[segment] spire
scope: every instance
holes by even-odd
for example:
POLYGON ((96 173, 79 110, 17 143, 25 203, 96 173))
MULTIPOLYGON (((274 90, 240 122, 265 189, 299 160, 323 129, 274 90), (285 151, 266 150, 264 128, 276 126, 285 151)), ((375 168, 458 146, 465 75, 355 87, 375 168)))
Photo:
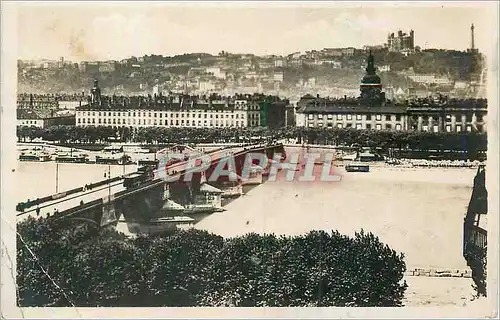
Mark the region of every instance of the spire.
POLYGON ((369 55, 367 59, 368 64, 366 69, 365 69, 368 75, 375 75, 376 70, 374 64, 374 57, 373 57, 371 49, 369 51, 369 55))

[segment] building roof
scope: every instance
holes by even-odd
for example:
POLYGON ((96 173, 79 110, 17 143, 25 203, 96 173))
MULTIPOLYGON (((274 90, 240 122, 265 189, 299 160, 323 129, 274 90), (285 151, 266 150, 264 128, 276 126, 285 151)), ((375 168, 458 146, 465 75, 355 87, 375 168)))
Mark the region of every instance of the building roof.
POLYGON ((200 192, 205 193, 212 193, 219 194, 223 193, 223 191, 210 185, 206 183, 204 183, 200 188, 200 192))
POLYGON ((17 109, 17 119, 20 120, 28 119, 33 120, 39 120, 41 119, 39 115, 35 112, 33 110, 21 109, 17 109))
POLYGON ((338 104, 332 103, 328 104, 316 106, 311 104, 304 107, 299 111, 296 112, 309 114, 348 113, 366 113, 379 114, 383 113, 398 114, 402 114, 406 112, 407 108, 408 107, 401 105, 367 106, 362 104, 338 104))
POLYGON ((162 210, 167 211, 181 211, 185 210, 184 206, 181 205, 171 200, 167 199, 164 204, 162 208, 162 210))

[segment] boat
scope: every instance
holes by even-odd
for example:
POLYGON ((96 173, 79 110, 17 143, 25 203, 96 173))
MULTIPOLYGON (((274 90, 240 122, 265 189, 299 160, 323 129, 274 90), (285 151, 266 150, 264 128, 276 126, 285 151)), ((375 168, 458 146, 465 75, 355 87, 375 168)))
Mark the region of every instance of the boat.
POLYGON ((146 154, 151 152, 149 149, 140 147, 132 146, 123 146, 123 151, 128 153, 141 154, 146 154))
POLYGON ((123 153, 116 153, 106 154, 105 152, 105 154, 98 156, 95 157, 95 162, 98 164, 117 164, 121 165, 130 163, 130 157, 126 155, 123 153))
POLYGON ((356 162, 355 162, 345 165, 345 170, 348 172, 369 172, 370 169, 368 164, 356 162))
POLYGON ((208 214, 225 211, 225 209, 216 207, 212 206, 214 205, 205 204, 207 205, 193 204, 189 204, 185 206, 184 214, 208 214))
POLYGON ((195 219, 187 216, 175 216, 171 217, 164 217, 160 218, 152 219, 150 221, 151 226, 167 226, 171 225, 188 224, 194 223, 195 219))
POLYGON ((88 160, 88 155, 83 153, 57 153, 55 157, 55 161, 61 163, 86 163, 88 160))
POLYGON ((19 160, 22 161, 45 162, 50 161, 51 159, 50 155, 44 152, 22 152, 19 156, 19 160))

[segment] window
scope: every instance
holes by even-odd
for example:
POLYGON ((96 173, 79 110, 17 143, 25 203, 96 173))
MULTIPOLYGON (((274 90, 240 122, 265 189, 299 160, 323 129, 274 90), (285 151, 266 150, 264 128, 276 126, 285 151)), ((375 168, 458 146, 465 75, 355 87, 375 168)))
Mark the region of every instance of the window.
POLYGON ((427 125, 423 125, 422 129, 423 129, 424 132, 427 132, 428 130, 428 126, 427 125))
POLYGON ((349 122, 347 125, 346 123, 346 128, 351 128, 352 126, 351 122, 350 124, 349 122))
POLYGON ((376 124, 376 130, 381 130, 382 129, 381 124, 376 124))
POLYGON ((462 115, 461 114, 457 114, 456 116, 455 114, 455 121, 458 122, 462 122, 462 115))
POLYGON ((338 123, 337 126, 337 128, 342 128, 343 127, 341 123, 338 123))
POLYGON ((479 122, 483 122, 483 115, 481 114, 476 114, 476 121, 479 122))
POLYGON ((399 131, 401 130, 401 124, 396 124, 396 130, 399 131))
POLYGON ((318 119, 323 119, 323 115, 322 114, 318 114, 318 119))
POLYGON ((385 118, 386 121, 391 121, 391 115, 386 115, 385 118))
POLYGON ((395 118, 396 116, 396 121, 401 121, 401 115, 396 115, 395 118))
POLYGON ((356 120, 362 120, 362 115, 358 114, 357 116, 356 114, 356 120))
POLYGON ((467 125, 467 132, 471 132, 472 130, 472 126, 471 125, 467 125))
POLYGON ((466 117, 466 122, 472 122, 472 114, 467 114, 466 117))
POLYGON ((387 124, 386 123, 385 128, 389 130, 392 129, 392 125, 391 124, 387 124))
POLYGON ((446 132, 451 132, 451 125, 446 125, 446 132))
POLYGON ((461 132, 462 130, 461 125, 457 125, 456 128, 456 132, 461 132))
POLYGON ((340 114, 337 115, 337 120, 342 120, 343 118, 344 117, 340 114))
POLYGON ((323 123, 318 123, 318 127, 323 127, 323 123))
POLYGON ((366 125, 366 129, 370 130, 371 128, 371 124, 367 123, 366 125))
POLYGON ((333 115, 332 114, 328 114, 327 117, 327 119, 331 120, 332 118, 333 120, 333 115))
MULTIPOLYGON (((314 118, 313 114, 309 114, 308 117, 309 120, 313 120, 314 118)), ((238 118, 238 115, 236 115, 236 118, 238 118)))
POLYGON ((376 120, 379 121, 381 120, 381 115, 379 114, 376 115, 376 120))
POLYGON ((451 120, 451 114, 450 116, 449 114, 445 116, 446 122, 450 122, 451 120))
MULTIPOLYGON (((313 123, 309 123, 308 127, 309 126, 310 127, 314 127, 313 123)), ((238 122, 237 120, 237 124, 238 126, 238 122)))
POLYGON ((362 124, 358 123, 357 125, 356 123, 356 129, 362 129, 362 124))
POLYGON ((350 114, 347 115, 347 120, 352 120, 352 115, 350 114))
POLYGON ((367 114, 366 116, 366 120, 371 120, 371 114, 367 114))
POLYGON ((433 128, 433 132, 438 132, 439 131, 439 127, 436 125, 434 125, 433 128))

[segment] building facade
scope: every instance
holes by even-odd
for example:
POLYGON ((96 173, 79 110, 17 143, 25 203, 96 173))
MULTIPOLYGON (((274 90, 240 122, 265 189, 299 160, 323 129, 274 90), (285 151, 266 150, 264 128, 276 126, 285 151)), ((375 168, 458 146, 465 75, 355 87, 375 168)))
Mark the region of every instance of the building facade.
POLYGON ((249 127, 269 126, 273 127, 285 125, 286 107, 290 101, 269 96, 259 95, 237 95, 230 97, 223 97, 213 94, 209 96, 193 96, 174 94, 168 96, 158 95, 143 97, 106 97, 102 96, 96 81, 86 104, 76 109, 76 126, 98 126, 129 127, 133 129, 148 127, 192 127, 196 128, 249 127))
POLYGON ((354 98, 326 99, 309 95, 304 96, 297 104, 296 126, 312 127, 345 128, 381 130, 405 130, 435 132, 456 132, 467 131, 486 132, 487 99, 470 99, 464 100, 452 99, 442 96, 431 98, 416 99, 402 103, 397 103, 386 99, 380 79, 375 73, 373 57, 370 52, 366 74, 363 78, 360 85, 360 97, 354 98))
POLYGON ((414 52, 415 48, 414 43, 414 31, 410 30, 409 34, 403 33, 400 29, 396 34, 390 33, 387 38, 387 47, 389 51, 394 52, 399 52, 403 53, 414 52))

